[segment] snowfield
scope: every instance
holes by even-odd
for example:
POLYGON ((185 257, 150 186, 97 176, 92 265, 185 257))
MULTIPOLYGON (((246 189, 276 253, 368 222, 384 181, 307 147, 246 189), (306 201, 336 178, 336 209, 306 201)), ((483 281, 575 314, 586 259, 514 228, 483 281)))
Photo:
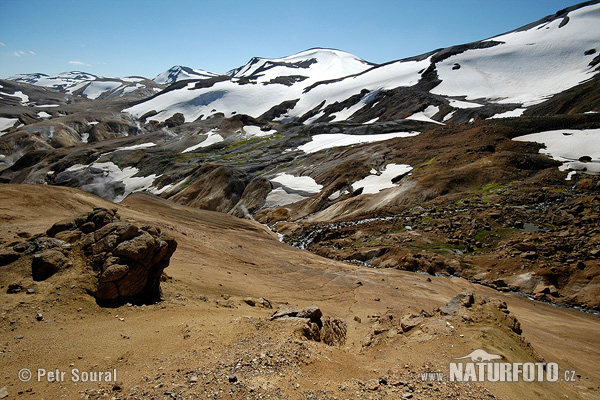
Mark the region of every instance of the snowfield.
POLYGON ((15 123, 19 121, 18 118, 10 118, 0 117, 0 132, 8 129, 12 127, 15 123))
POLYGON ((568 15, 568 22, 561 27, 562 18, 522 31, 518 31, 494 37, 488 40, 503 42, 493 47, 471 50, 452 56, 437 64, 437 73, 442 82, 430 92, 436 94, 450 96, 465 96, 466 100, 485 99, 502 103, 514 103, 521 104, 525 107, 542 102, 554 94, 561 92, 592 77, 593 69, 589 64, 597 54, 585 55, 586 50, 598 49, 600 37, 600 5, 596 4, 572 11, 568 15), (453 69, 455 65, 459 65, 460 69, 453 69))
POLYGON ((213 130, 210 131, 206 133, 207 136, 205 140, 198 144, 193 146, 191 146, 182 151, 182 153, 184 153, 191 152, 200 148, 208 147, 209 146, 213 144, 218 143, 224 140, 224 138, 213 130))
POLYGON ((372 174, 352 184, 353 191, 363 187, 362 194, 373 194, 378 193, 383 190, 394 186, 393 179, 401 175, 408 173, 413 169, 410 165, 404 164, 396 164, 392 163, 386 165, 381 172, 371 171, 372 174))
POLYGON ((280 207, 300 201, 319 193, 323 187, 322 185, 316 183, 313 178, 306 176, 297 177, 286 173, 281 173, 271 180, 274 188, 268 195, 265 201, 265 207, 280 207))
MULTIPOLYGON (((494 45, 484 48, 474 48, 452 55, 433 64, 435 52, 427 57, 403 60, 380 65, 374 65, 342 51, 326 49, 312 49, 287 57, 271 59, 254 58, 244 66, 229 72, 230 80, 213 83, 212 87, 195 89, 195 82, 190 83, 187 87, 162 94, 153 99, 124 110, 137 117, 154 110, 159 113, 150 119, 162 122, 180 111, 188 122, 222 112, 227 117, 237 114, 246 114, 256 118, 287 100, 289 107, 274 119, 289 122, 304 117, 304 123, 309 124, 328 114, 326 107, 346 101, 347 107, 330 114, 330 120, 336 122, 349 120, 358 111, 371 104, 381 91, 414 86, 422 80, 424 72, 433 67, 440 81, 429 93, 448 97, 448 104, 455 109, 480 108, 490 103, 514 104, 515 110, 495 116, 500 118, 520 115, 527 107, 541 102, 590 78, 596 72, 590 64, 598 54, 600 31, 600 4, 595 4, 569 12, 567 18, 560 18, 534 26, 494 37, 480 43, 494 45)), ((439 112, 439 106, 429 105, 425 110, 407 118, 415 120, 440 123, 432 117, 439 112)))
POLYGON ((150 143, 144 143, 136 145, 120 147, 115 150, 116 151, 128 151, 140 149, 149 148, 156 146, 156 144, 152 142, 148 142, 150 143))
POLYGON ((600 173, 600 129, 589 129, 587 130, 558 130, 542 132, 520 136, 512 139, 518 141, 537 142, 545 145, 545 148, 540 149, 540 153, 546 154, 556 160, 563 162, 562 170, 570 169, 595 173, 600 173), (581 161, 582 157, 589 157, 591 161, 581 161))
POLYGON ((216 83, 210 88, 194 89, 195 82, 188 84, 185 88, 168 92, 148 101, 129 108, 124 111, 138 118, 149 111, 155 110, 159 113, 149 119, 162 122, 176 113, 182 113, 187 121, 192 121, 202 116, 206 118, 220 111, 227 117, 237 114, 245 114, 256 118, 285 101, 300 99, 297 104, 279 119, 285 121, 300 117, 322 102, 322 109, 331 103, 343 101, 364 89, 369 90, 352 109, 343 111, 335 118, 341 120, 346 119, 372 100, 378 90, 415 85, 420 77, 419 71, 428 66, 429 61, 411 62, 398 62, 375 68, 370 64, 350 54, 335 50, 315 49, 280 59, 254 59, 238 71, 232 71, 233 79, 216 83), (288 78, 301 75, 304 79, 295 82, 289 86, 282 83, 267 83, 278 77, 288 78), (344 77, 348 74, 357 74, 367 70, 367 72, 357 75, 351 75, 342 80, 318 85, 307 91, 311 85, 331 79, 344 77), (291 63, 310 64, 307 68, 283 66, 277 63, 291 63), (248 78, 251 83, 245 83, 248 78))
POLYGON ((383 141, 395 138, 415 136, 419 134, 419 132, 396 132, 392 133, 367 135, 332 134, 321 134, 313 136, 311 141, 298 147, 298 149, 306 153, 314 153, 323 150, 336 147, 347 146, 364 143, 369 143, 379 141, 383 141))

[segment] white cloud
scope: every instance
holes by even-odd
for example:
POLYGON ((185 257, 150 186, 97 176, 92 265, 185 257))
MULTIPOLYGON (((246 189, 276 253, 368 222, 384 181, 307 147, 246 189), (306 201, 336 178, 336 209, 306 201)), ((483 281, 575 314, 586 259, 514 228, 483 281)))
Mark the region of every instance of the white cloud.
POLYGON ((69 61, 69 64, 83 66, 90 66, 92 65, 79 61, 69 61))
MULTIPOLYGON (((35 55, 35 52, 30 50, 26 53, 26 52, 22 50, 18 50, 13 53, 13 56, 17 57, 21 57, 23 55, 28 55, 26 54, 35 55)), ((0 44, 4 45, 5 44, 1 43, 0 44)))
POLYGON ((6 44, 2 42, 1 42, 0 41, 0 46, 4 46, 5 48, 6 44))

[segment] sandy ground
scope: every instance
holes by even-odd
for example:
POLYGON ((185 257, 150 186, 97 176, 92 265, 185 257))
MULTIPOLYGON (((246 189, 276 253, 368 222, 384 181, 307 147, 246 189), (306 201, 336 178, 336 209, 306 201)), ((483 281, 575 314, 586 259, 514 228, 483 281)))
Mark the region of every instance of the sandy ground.
POLYGON ((117 205, 71 188, 25 185, 1 185, 0 190, 0 239, 2 246, 45 231, 56 221, 98 206, 118 209, 122 219, 139 224, 151 223, 171 232, 180 243, 166 271, 170 278, 162 284, 164 301, 151 305, 102 308, 77 285, 77 275, 68 271, 36 283, 23 271, 0 266, 0 358, 2 366, 0 397, 34 399, 118 398, 333 398, 407 398, 600 399, 600 317, 571 309, 558 308, 509 293, 502 293, 456 278, 436 277, 391 269, 371 269, 332 261, 278 242, 275 234, 256 222, 181 206, 147 195, 136 194, 117 205), (473 322, 432 317, 429 329, 419 328, 403 334, 388 332, 365 346, 379 315, 431 312, 467 288, 477 295, 505 300, 510 311, 521 323, 522 336, 515 335, 483 313, 473 322), (447 381, 449 359, 463 356, 478 348, 502 355, 509 362, 545 361, 558 363, 561 369, 559 382, 460 383, 447 381), (316 305, 326 314, 343 318, 348 326, 345 346, 329 346, 299 336, 292 322, 268 320, 273 310, 250 306, 242 300, 247 297, 266 298, 276 307, 283 305, 298 307, 316 305), (72 382, 78 372, 104 371, 110 382, 72 382), (6 294, 7 285, 16 281, 36 293, 6 294), (443 382, 421 380, 421 372, 443 372, 443 382), (23 367, 32 371, 31 380, 24 382, 18 378, 23 367), (49 372, 57 372, 60 379, 49 382, 49 372), (35 314, 42 313, 43 321, 36 321, 35 314))

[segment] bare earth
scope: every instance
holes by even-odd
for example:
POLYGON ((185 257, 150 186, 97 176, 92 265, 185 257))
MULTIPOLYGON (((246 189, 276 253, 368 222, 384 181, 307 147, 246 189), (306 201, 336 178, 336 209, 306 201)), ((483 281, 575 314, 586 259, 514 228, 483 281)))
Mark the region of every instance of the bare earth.
POLYGON ((569 309, 559 308, 510 293, 503 293, 456 278, 437 277, 391 269, 373 269, 337 262, 280 243, 275 234, 256 222, 174 204, 148 195, 136 194, 117 205, 75 189, 32 185, 1 185, 0 190, 0 246, 6 246, 27 236, 45 232, 55 221, 99 207, 118 208, 122 219, 141 225, 149 223, 173 234, 179 245, 166 272, 169 277, 162 285, 164 301, 153 305, 101 308, 77 283, 77 271, 64 271, 42 282, 34 282, 27 271, 9 266, 0 267, 0 358, 2 366, 0 398, 39 399, 113 398, 117 399, 274 398, 352 399, 356 398, 471 399, 595 399, 600 398, 600 316, 569 309), (504 357, 507 362, 557 362, 561 369, 559 382, 530 382, 478 383, 448 382, 448 365, 452 357, 462 357, 479 348, 504 357), (270 321, 269 316, 282 304, 300 308, 316 305, 326 314, 343 318, 348 325, 345 345, 331 346, 304 338, 292 319, 270 321), (468 319, 441 315, 437 309, 468 288, 477 299, 492 298, 503 300, 521 325, 521 336, 506 327, 488 301, 474 306, 468 319), (72 371, 118 372, 109 382, 72 382, 72 371), (403 333, 394 321, 408 314, 419 315, 421 324, 403 333), (274 309, 249 306, 244 298, 268 298, 274 309), (34 293, 6 294, 10 283, 36 289, 34 293), (421 372, 442 372, 443 382, 421 380, 421 372), (34 376, 26 382, 19 380, 19 370, 29 368, 34 376), (65 372, 64 378, 49 383, 48 372, 65 372), (44 318, 39 322, 35 317, 39 312, 44 318), (574 382, 564 380, 573 376, 574 382))

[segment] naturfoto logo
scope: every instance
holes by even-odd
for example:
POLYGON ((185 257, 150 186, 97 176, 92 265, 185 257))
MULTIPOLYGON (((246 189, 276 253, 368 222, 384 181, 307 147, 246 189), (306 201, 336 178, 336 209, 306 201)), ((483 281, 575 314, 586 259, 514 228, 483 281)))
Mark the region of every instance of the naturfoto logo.
MULTIPOLYGON (((448 380, 452 382, 531 382, 535 381, 540 382, 557 382, 560 378, 560 373, 558 364, 554 362, 545 363, 541 362, 498 362, 495 360, 501 360, 505 357, 497 354, 492 354, 482 349, 476 349, 467 355, 460 357, 452 358, 452 360, 471 360, 469 361, 451 361, 449 364, 449 373, 448 380)), ((575 371, 564 371, 563 381, 570 381, 575 380, 575 371)))

